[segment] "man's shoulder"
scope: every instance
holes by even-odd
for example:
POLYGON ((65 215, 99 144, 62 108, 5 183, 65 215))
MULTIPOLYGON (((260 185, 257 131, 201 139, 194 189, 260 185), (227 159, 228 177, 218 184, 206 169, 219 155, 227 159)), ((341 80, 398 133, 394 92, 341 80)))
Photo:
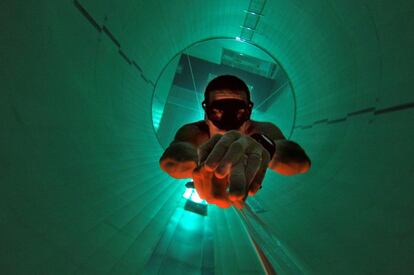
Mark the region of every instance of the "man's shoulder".
POLYGON ((182 126, 179 130, 180 131, 189 131, 193 133, 201 133, 208 132, 208 126, 204 120, 202 120, 195 122, 186 124, 182 126))
POLYGON ((261 130, 266 129, 278 129, 278 127, 274 124, 270 122, 257 121, 251 120, 250 121, 250 130, 253 131, 261 130))
POLYGON ((198 122, 189 123, 182 126, 177 132, 175 137, 175 141, 183 141, 190 142, 195 145, 197 146, 205 141, 209 136, 209 130, 207 124, 203 121, 196 121, 198 122))
POLYGON ((277 127, 274 123, 270 122, 258 121, 250 120, 251 124, 255 127, 268 127, 270 126, 277 127))
POLYGON ((249 130, 250 134, 257 133, 261 133, 266 135, 275 140, 279 139, 283 139, 285 138, 283 134, 279 128, 273 123, 271 122, 267 122, 255 121, 251 120, 251 126, 249 130))

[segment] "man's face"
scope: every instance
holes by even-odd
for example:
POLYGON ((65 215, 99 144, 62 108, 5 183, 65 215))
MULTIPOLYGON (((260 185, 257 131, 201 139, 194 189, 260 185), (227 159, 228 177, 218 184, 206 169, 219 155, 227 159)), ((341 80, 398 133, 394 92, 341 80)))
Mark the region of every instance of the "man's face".
POLYGON ((248 120, 250 115, 249 104, 246 93, 242 91, 219 90, 211 92, 209 101, 207 105, 206 111, 208 119, 217 127, 222 130, 237 130, 242 126, 244 122, 248 120))

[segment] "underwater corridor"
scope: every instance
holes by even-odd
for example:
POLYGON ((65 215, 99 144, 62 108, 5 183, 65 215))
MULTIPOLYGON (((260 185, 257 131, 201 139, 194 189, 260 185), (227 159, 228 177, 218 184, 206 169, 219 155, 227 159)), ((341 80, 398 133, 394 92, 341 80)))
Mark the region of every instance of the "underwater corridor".
MULTIPOLYGON (((19 1, 3 0, 0 4, 1 45, 0 142, 0 274, 225 274, 412 274, 414 270, 414 84, 414 2, 409 0, 384 1, 348 0, 181 0, 167 1, 115 0, 19 1), (247 202, 249 206, 241 211, 234 208, 222 209, 209 205, 207 216, 185 210, 185 180, 175 180, 160 170, 158 162, 165 146, 185 119, 196 120, 189 116, 191 109, 199 116, 197 91, 202 95, 204 87, 194 79, 196 63, 211 68, 217 65, 214 58, 202 61, 202 57, 214 51, 191 48, 198 43, 230 40, 262 51, 275 60, 274 66, 261 54, 248 50, 252 57, 234 58, 244 50, 225 42, 220 57, 230 68, 236 63, 259 61, 285 73, 291 90, 265 96, 251 92, 259 102, 256 113, 280 126, 286 136, 302 145, 313 161, 309 173, 288 177, 268 171, 262 189, 247 202), (177 65, 179 56, 188 62, 196 97, 188 98, 176 96, 170 105, 165 101, 176 71, 187 69, 177 65), (162 105, 179 107, 162 111, 162 105)), ((174 91, 188 91, 177 86, 174 91)))

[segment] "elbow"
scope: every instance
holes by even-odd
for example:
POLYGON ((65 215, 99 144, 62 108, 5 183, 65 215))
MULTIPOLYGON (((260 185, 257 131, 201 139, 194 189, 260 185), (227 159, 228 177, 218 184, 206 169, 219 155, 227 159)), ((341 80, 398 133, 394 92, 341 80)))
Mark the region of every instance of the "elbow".
POLYGON ((271 167, 271 169, 280 174, 286 176, 290 176, 299 174, 303 174, 308 172, 310 168, 310 163, 283 163, 279 162, 277 163, 271 167))
POLYGON ((300 169, 299 173, 302 174, 307 173, 309 170, 311 166, 310 160, 309 162, 303 163, 301 168, 300 169))
POLYGON ((165 159, 160 162, 160 165, 161 169, 172 177, 176 179, 179 179, 192 178, 192 174, 194 169, 197 167, 197 163, 193 161, 184 161, 180 162, 173 160, 169 159, 165 159))

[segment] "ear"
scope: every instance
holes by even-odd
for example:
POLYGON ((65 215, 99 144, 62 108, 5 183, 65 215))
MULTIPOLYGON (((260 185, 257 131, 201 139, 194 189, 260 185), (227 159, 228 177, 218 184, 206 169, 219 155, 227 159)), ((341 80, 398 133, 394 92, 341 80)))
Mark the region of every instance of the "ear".
POLYGON ((252 115, 253 104, 254 106, 253 102, 250 101, 248 105, 249 114, 249 118, 250 120, 250 116, 252 115))
POLYGON ((204 100, 202 103, 202 107, 205 111, 206 109, 206 104, 204 100))

